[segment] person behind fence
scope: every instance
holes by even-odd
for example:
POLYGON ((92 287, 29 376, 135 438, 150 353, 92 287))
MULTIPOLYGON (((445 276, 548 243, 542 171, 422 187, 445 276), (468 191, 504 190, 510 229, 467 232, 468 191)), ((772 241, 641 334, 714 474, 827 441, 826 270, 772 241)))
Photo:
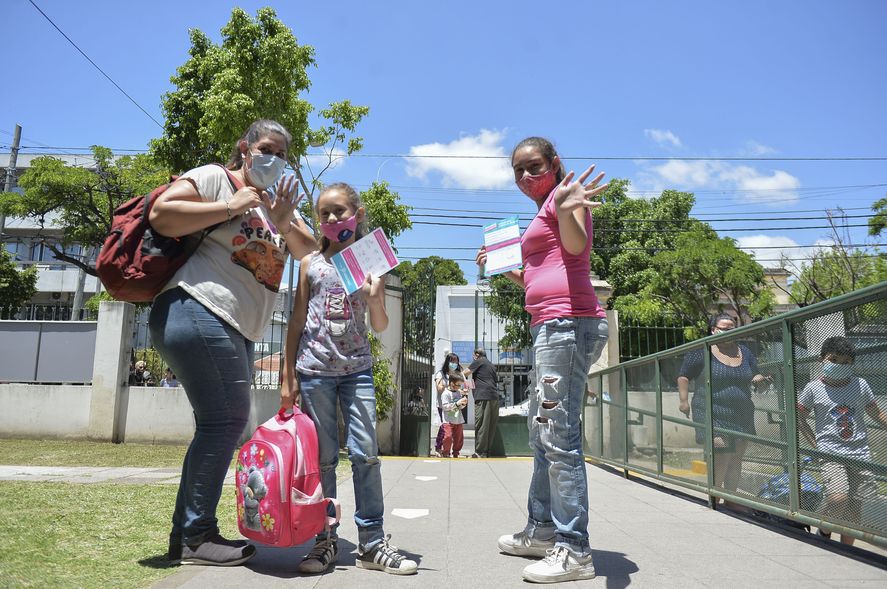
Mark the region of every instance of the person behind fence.
POLYGON ((468 403, 467 392, 464 388, 464 376, 457 371, 452 371, 448 376, 448 385, 442 395, 442 404, 444 420, 444 438, 442 443, 441 456, 445 458, 458 458, 464 443, 464 418, 462 410, 468 403))
MULTIPOLYGON (((319 194, 315 207, 322 234, 319 250, 302 258, 295 298, 286 336, 280 406, 290 408, 301 396, 302 405, 317 427, 323 492, 326 497, 336 497, 336 471, 339 449, 338 438, 337 405, 341 408, 348 452, 352 467, 355 502, 355 518, 359 539, 357 567, 401 575, 416 573, 417 563, 404 557, 388 540, 383 531, 384 506, 376 428, 376 400, 372 371, 373 363, 365 315, 376 333, 388 327, 383 278, 367 275, 362 286, 352 294, 347 294, 330 258, 367 234, 366 211, 356 190, 346 183, 336 183, 325 187, 319 194)), ((314 546, 298 567, 303 573, 323 573, 338 560, 337 526, 318 535, 314 546)))
POLYGON ((499 399, 497 383, 498 379, 495 366, 487 359, 485 349, 479 348, 474 351, 473 363, 464 371, 466 375, 471 375, 475 383, 474 395, 475 403, 475 451, 471 458, 488 458, 495 438, 499 409, 499 399))
MULTIPOLYGON (((836 336, 825 339, 822 345, 819 358, 821 363, 821 377, 807 384, 799 396, 797 404, 800 433, 812 447, 835 458, 823 457, 822 471, 825 479, 825 505, 822 513, 853 523, 860 523, 861 497, 865 488, 874 486, 873 474, 860 463, 873 461, 865 419, 866 413, 883 427, 887 429, 887 415, 879 408, 870 385, 862 378, 854 375, 855 347, 846 337, 836 336), (807 420, 812 411, 815 418, 815 435, 807 420), (839 460, 846 457, 854 462, 839 460)), ((841 542, 850 545, 855 541, 852 536, 841 534, 841 542)), ((826 525, 818 530, 822 536, 831 536, 826 525)))
POLYGON ((147 363, 143 360, 139 360, 133 364, 130 371, 129 382, 130 385, 139 386, 154 386, 154 378, 149 370, 147 370, 147 363))
POLYGON ((161 381, 160 386, 166 388, 174 388, 178 386, 178 381, 175 374, 170 367, 166 367, 164 377, 161 381))
MULTIPOLYGON (((714 462, 714 485, 729 491, 736 491, 741 477, 743 460, 748 443, 745 438, 718 432, 717 429, 727 429, 752 435, 756 434, 754 418, 755 407, 751 397, 752 389, 772 379, 760 373, 755 356, 748 347, 733 340, 719 342, 711 346, 711 391, 714 462)), ((704 367, 704 358, 702 348, 687 353, 680 368, 677 382, 679 394, 679 410, 689 417, 692 413, 692 420, 704 425, 707 411, 706 403, 707 391, 703 385, 698 384, 691 403, 688 403, 689 383, 694 379, 698 383, 704 367)), ((737 327, 734 318, 723 313, 710 317, 709 330, 711 335, 725 333, 737 327)), ((704 444, 705 427, 696 427, 696 442, 704 444)), ((725 500, 725 505, 737 511, 747 512, 749 508, 725 500)))
MULTIPOLYGON (((534 466, 528 494, 528 521, 523 531, 498 538, 499 549, 510 555, 545 557, 523 569, 525 580, 545 583, 594 578, 595 574, 588 534, 588 500, 587 477, 582 444, 582 407, 588 370, 603 350, 608 334, 606 314, 598 302, 590 278, 590 251, 592 243, 592 209, 601 204, 592 200, 607 187, 598 185, 605 174, 599 174, 586 184, 594 169, 593 165, 578 177, 566 172, 550 140, 532 136, 520 142, 512 153, 511 162, 517 186, 539 209, 521 239, 523 270, 506 272, 505 276, 525 290, 525 308, 530 313, 537 382, 535 394, 530 394, 529 413, 530 444, 534 452, 534 466)), ((480 265, 486 265, 487 252, 482 246, 475 261, 480 265)))
POLYGON ((262 338, 274 310, 287 252, 301 258, 315 246, 313 236, 295 212, 299 198, 293 176, 281 180, 291 142, 290 133, 276 121, 258 120, 251 124, 234 146, 227 168, 242 187, 236 190, 227 172, 217 165, 205 165, 186 172, 161 195, 151 209, 149 219, 153 229, 164 236, 181 237, 220 223, 154 300, 148 322, 153 343, 179 379, 194 410, 196 429, 184 459, 169 541, 170 561, 185 564, 238 565, 252 556, 256 549, 242 540, 227 540, 219 534, 216 511, 233 453, 249 417, 254 342, 262 338), (276 195, 273 202, 266 190, 276 183, 276 195))
POLYGON ((432 456, 440 456, 442 443, 444 434, 444 426, 445 422, 441 402, 441 397, 448 385, 448 376, 451 371, 456 371, 463 372, 463 368, 460 362, 459 356, 453 352, 449 352, 445 356, 443 363, 439 371, 434 374, 434 384, 436 392, 437 409, 439 417, 440 424, 435 441, 435 447, 432 456))
POLYGON ((408 415, 417 416, 423 416, 427 415, 427 408, 425 398, 425 389, 421 387, 417 387, 408 400, 405 413, 408 415))

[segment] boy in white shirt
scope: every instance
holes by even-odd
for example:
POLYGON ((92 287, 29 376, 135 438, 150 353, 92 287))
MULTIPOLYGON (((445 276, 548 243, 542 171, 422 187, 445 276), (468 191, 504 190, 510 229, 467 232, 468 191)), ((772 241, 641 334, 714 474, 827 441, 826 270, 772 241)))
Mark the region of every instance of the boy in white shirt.
MULTIPOLYGON (((855 348, 848 338, 838 336, 825 339, 821 347, 822 377, 807 384, 798 399, 799 429, 804 438, 815 448, 823 452, 861 461, 872 461, 865 421, 865 412, 887 429, 887 416, 878 406, 870 385, 863 379, 854 375, 855 348), (816 426, 815 436, 807 420, 812 409, 816 426)), ((853 522, 859 522, 861 507, 859 489, 871 480, 871 473, 858 465, 835 461, 827 461, 822 466, 826 481, 825 490, 825 513, 853 522)), ((841 542, 852 546, 854 538, 842 534, 841 542)), ((820 529, 820 535, 831 536, 827 530, 820 529)))
POLYGON ((444 433, 441 449, 441 457, 451 457, 458 458, 463 445, 464 437, 464 418, 461 410, 467 406, 467 394, 463 375, 453 370, 448 376, 448 385, 441 395, 441 403, 444 421, 443 425, 444 433))

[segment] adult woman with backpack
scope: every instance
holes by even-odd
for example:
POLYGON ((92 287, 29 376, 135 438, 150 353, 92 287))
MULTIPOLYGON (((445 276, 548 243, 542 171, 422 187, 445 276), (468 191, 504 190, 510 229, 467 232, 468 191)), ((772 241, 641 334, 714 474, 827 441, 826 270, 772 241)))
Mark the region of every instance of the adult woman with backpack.
POLYGON ((314 248, 314 237, 295 212, 299 199, 295 178, 281 179, 291 141, 290 133, 276 121, 260 120, 253 122, 236 143, 226 169, 216 165, 201 166, 185 173, 156 200, 148 216, 154 232, 177 239, 222 224, 205 237, 200 246, 153 301, 149 322, 152 341, 179 379, 195 412, 196 430, 184 460, 169 542, 169 560, 174 563, 230 566, 243 563, 255 553, 255 548, 243 541, 230 541, 219 535, 216 510, 230 462, 249 415, 254 342, 261 338, 274 310, 287 253, 301 259, 314 248), (273 201, 266 190, 276 184, 276 194, 273 201))

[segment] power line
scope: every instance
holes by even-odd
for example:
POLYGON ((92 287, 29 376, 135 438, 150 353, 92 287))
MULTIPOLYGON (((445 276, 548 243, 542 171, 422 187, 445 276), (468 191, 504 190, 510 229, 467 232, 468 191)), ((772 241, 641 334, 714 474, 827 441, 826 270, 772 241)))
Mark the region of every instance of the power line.
MULTIPOLYGON (((812 248, 829 249, 834 246, 826 245, 796 245, 792 246, 736 246, 736 249, 745 250, 784 249, 802 249, 812 248)), ((477 251, 478 247, 464 246, 429 247, 419 246, 398 246, 398 250, 448 250, 477 251)), ((669 249, 659 248, 629 247, 602 247, 598 248, 593 246, 591 250, 616 251, 674 251, 669 249)), ((887 246, 887 243, 876 243, 874 244, 844 244, 843 248, 859 248, 880 247, 887 246)), ((873 256, 882 254, 870 254, 873 256)))
POLYGON ((118 84, 106 73, 67 35, 63 32, 33 0, 29 0, 30 3, 62 36, 108 80, 138 108, 156 124, 163 130, 163 125, 160 123, 137 102, 118 84))
MULTIPOLYGON (((815 162, 828 161, 832 162, 847 161, 887 161, 887 156, 786 156, 780 157, 726 156, 722 157, 708 156, 561 156, 561 160, 616 161, 761 161, 810 161, 815 162)), ((423 154, 370 154, 354 153, 338 155, 337 159, 353 158, 374 159, 390 158, 417 159, 448 159, 481 160, 500 159, 509 160, 511 156, 505 155, 500 156, 468 154, 441 155, 423 154)), ((88 150, 90 147, 51 147, 57 149, 88 150)), ((145 151, 142 149, 135 149, 125 148, 117 151, 145 151)), ((751 192, 759 192, 763 190, 781 190, 779 189, 764 189, 758 190, 746 189, 751 192)), ((325 154, 306 154, 306 156, 321 155, 325 154)))

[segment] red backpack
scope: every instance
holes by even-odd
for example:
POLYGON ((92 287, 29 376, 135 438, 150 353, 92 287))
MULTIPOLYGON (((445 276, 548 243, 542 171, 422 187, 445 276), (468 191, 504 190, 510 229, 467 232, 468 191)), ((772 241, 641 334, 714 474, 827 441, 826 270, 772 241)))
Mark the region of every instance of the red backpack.
MULTIPOLYGON (((150 211, 157 198, 168 189, 178 177, 172 177, 170 183, 160 186, 147 195, 138 196, 118 206, 114 211, 111 231, 105 239, 96 262, 96 272, 105 288, 116 300, 137 303, 151 302, 200 245, 205 237, 221 224, 213 225, 200 232, 179 238, 172 238, 160 235, 152 229, 148 220, 150 211)), ((222 165, 216 164, 224 169, 235 191, 242 187, 242 183, 222 165)))
POLYGON ((235 489, 238 526, 242 535, 257 542, 278 547, 290 547, 302 544, 339 522, 342 510, 336 499, 324 497, 321 483, 318 440, 314 422, 295 406, 292 415, 286 415, 282 408, 275 416, 257 428, 251 439, 242 446, 238 454, 235 476, 235 489), (327 510, 329 503, 335 507, 335 517, 329 517, 327 510))

